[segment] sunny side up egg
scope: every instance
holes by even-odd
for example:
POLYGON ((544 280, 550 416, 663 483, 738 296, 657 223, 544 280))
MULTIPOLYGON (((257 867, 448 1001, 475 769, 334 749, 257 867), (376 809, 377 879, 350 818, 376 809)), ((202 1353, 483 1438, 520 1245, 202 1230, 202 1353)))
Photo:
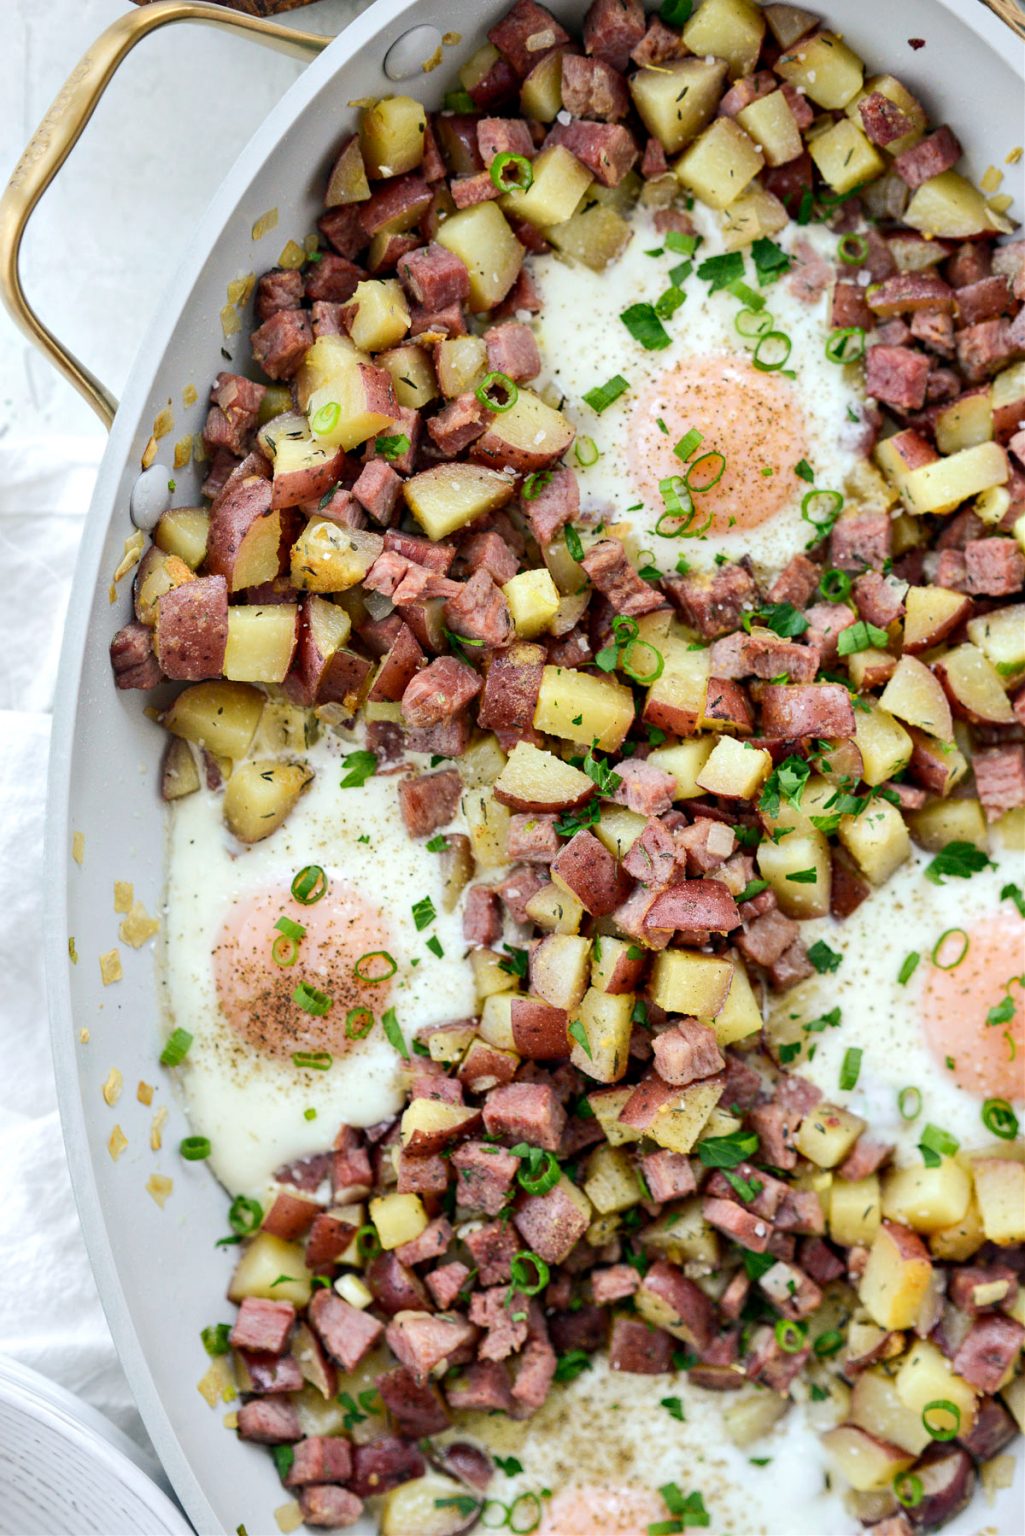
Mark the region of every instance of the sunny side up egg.
POLYGON ((807 944, 822 941, 841 958, 835 970, 813 976, 777 1000, 768 1025, 777 1049, 798 1046, 788 1065, 813 1081, 827 1099, 864 1118, 873 1139, 894 1144, 898 1163, 920 1162, 917 1146, 927 1123, 943 1129, 968 1150, 992 1143, 994 1137, 982 1120, 983 1105, 992 1098, 1019 1104, 1025 1097, 1025 921, 1000 890, 1021 878, 1021 853, 995 847, 989 853, 994 865, 967 880, 947 877, 940 886, 925 874, 931 855, 920 850, 843 923, 827 918, 803 925, 807 944), (848 1051, 861 1051, 855 1088, 840 1088, 848 1051))
MULTIPOLYGON (((396 809, 394 778, 383 775, 343 790, 341 757, 361 743, 328 735, 303 754, 317 776, 284 825, 265 841, 244 848, 224 829, 218 797, 203 790, 174 805, 169 825, 165 955, 161 971, 167 1023, 194 1035, 182 1075, 191 1129, 211 1142, 211 1167, 229 1192, 263 1200, 276 1168, 329 1146, 340 1124, 367 1126, 396 1115, 403 1100, 397 1077, 402 1059, 382 1024, 389 1009, 407 1044, 418 1030, 474 1013, 473 975, 465 963, 460 914, 444 911, 441 861, 423 842, 409 839, 396 809), (305 906, 290 893, 296 873, 314 863, 325 869, 326 895, 305 906), (273 956, 282 916, 305 929, 293 965, 278 964, 273 956), (301 982, 332 999, 324 1015, 307 1012, 292 997, 301 982), (436 915, 419 931, 411 908, 428 897, 436 915)), ((276 951, 287 960, 288 943, 276 951)))
MULTIPOLYGON (((685 258, 667 247, 649 211, 635 211, 632 238, 621 256, 601 273, 551 256, 534 257, 531 270, 544 304, 536 327, 544 367, 537 385, 556 392, 579 437, 568 459, 578 471, 582 507, 631 532, 627 542, 636 561, 642 550, 662 572, 672 572, 681 553, 695 570, 712 568, 715 556, 751 556, 760 574, 777 572, 814 537, 814 531, 802 516, 802 502, 812 488, 841 492, 862 455, 865 408, 855 369, 828 361, 825 348, 830 334, 828 283, 812 299, 802 285, 800 266, 760 289, 751 254, 744 252, 744 283, 762 296, 773 328, 791 339, 785 370, 762 371, 753 361, 758 338, 739 334, 736 323, 746 299, 692 275, 686 282, 686 299, 664 326, 672 341, 658 350, 646 350, 619 318, 632 304, 654 304, 671 285, 670 271, 685 258), (692 458, 714 451, 726 460, 722 476, 712 488, 695 496, 694 530, 710 523, 699 537, 665 537, 654 530, 665 509, 659 482, 687 471, 673 447, 691 431, 702 435, 692 458), (599 414, 583 397, 618 374, 630 387, 599 414), (802 460, 814 474, 814 485, 794 472, 802 460)), ((835 264, 837 237, 824 229, 790 225, 776 239, 783 250, 835 264)), ((693 265, 724 253, 722 230, 714 212, 698 204, 690 216, 701 239, 693 265)), ((694 471, 697 486, 718 467, 718 459, 694 471)), ((820 521, 825 507, 820 500, 808 509, 820 521)), ((765 348, 764 361, 780 355, 765 348)))

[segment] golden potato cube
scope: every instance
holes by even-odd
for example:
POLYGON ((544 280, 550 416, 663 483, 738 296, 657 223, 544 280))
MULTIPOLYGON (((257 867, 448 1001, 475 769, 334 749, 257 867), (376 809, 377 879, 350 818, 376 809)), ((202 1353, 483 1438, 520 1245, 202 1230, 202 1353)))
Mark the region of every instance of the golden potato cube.
POLYGON ((685 152, 674 166, 675 174, 682 184, 713 208, 727 209, 762 168, 763 158, 757 145, 732 118, 722 117, 716 119, 685 152))
POLYGON ((656 956, 649 985, 651 997, 665 1012, 713 1020, 726 1003, 732 984, 734 969, 731 959, 700 954, 692 951, 666 949, 656 956))
POLYGON ((764 6, 763 11, 772 35, 781 49, 791 48, 799 39, 805 36, 819 25, 821 17, 817 14, 787 3, 773 3, 764 6))
POLYGON ((522 82, 520 93, 520 110, 524 117, 546 123, 552 123, 562 108, 562 60, 564 49, 556 48, 541 55, 539 59, 522 82))
POLYGON ((894 1381, 880 1366, 858 1373, 851 1399, 849 1415, 851 1422, 914 1456, 919 1455, 932 1440, 919 1415, 914 1413, 899 1399, 894 1381))
POLYGON ((1017 603, 968 620, 967 629, 969 639, 983 654, 1003 679, 1016 679, 1018 674, 1025 670, 1025 604, 1017 603))
POLYGON ((861 90, 863 79, 863 61, 835 34, 824 30, 797 44, 779 59, 775 67, 777 74, 796 88, 801 88, 811 101, 828 110, 842 109, 861 90))
POLYGON ((502 211, 512 217, 521 218, 539 228, 561 224, 572 216, 593 179, 591 172, 563 145, 553 145, 541 152, 533 162, 533 179, 528 191, 511 191, 501 198, 502 211))
POLYGON ((557 1008, 572 1010, 580 1005, 588 986, 590 972, 591 940, 579 935, 552 934, 539 941, 531 953, 530 968, 530 989, 533 994, 557 1008))
POLYGON ((620 1113, 634 1090, 630 1087, 604 1089, 588 1095, 588 1101, 610 1145, 615 1147, 640 1140, 643 1134, 640 1130, 621 1124, 619 1120, 620 1113))
POLYGON ((459 773, 467 787, 477 787, 494 784, 505 768, 508 758, 493 733, 485 733, 474 739, 459 760, 459 773))
POLYGON ((787 163, 799 157, 803 150, 803 142, 793 114, 782 90, 778 90, 756 100, 737 114, 737 121, 762 150, 767 165, 774 167, 787 163))
POLYGON ((520 386, 516 399, 511 405, 491 417, 487 431, 475 444, 474 451, 476 455, 487 455, 497 469, 511 468, 524 472, 541 469, 548 463, 564 454, 573 440, 574 428, 562 411, 550 405, 537 394, 520 386))
POLYGON ((900 489, 902 499, 910 512, 916 515, 930 513, 941 514, 953 511, 965 501, 993 487, 1003 485, 1009 478, 1009 469, 1005 450, 996 442, 983 442, 909 471, 904 475, 900 489))
POLYGON ((731 1442, 741 1449, 747 1449, 763 1438, 787 1412, 787 1399, 778 1393, 762 1391, 750 1396, 746 1395, 734 1396, 723 1410, 723 1424, 731 1442))
POLYGON ((366 351, 378 352, 394 346, 407 334, 410 326, 410 315, 406 296, 398 279, 366 279, 358 284, 349 302, 357 307, 350 325, 350 335, 357 346, 366 351))
POLYGON ((889 1170, 884 1177, 882 1187, 882 1209, 887 1219, 899 1222, 919 1232, 932 1233, 954 1224, 963 1217, 967 1209, 972 1189, 971 1178, 963 1166, 952 1158, 942 1157, 938 1167, 927 1167, 921 1164, 889 1170))
POLYGON ((990 233, 1002 227, 1001 222, 990 210, 982 193, 955 170, 948 170, 924 182, 914 193, 903 215, 904 223, 924 234, 936 237, 962 240, 981 233, 990 233))
POLYGON ((825 916, 829 911, 832 875, 829 843, 823 833, 814 829, 805 833, 794 832, 777 844, 767 839, 759 845, 756 856, 760 874, 776 895, 780 909, 787 916, 800 919, 825 916))
POLYGON ((490 309, 507 294, 518 274, 524 260, 524 247, 520 244, 496 202, 487 201, 456 212, 441 224, 436 235, 437 241, 461 259, 467 267, 470 275, 470 307, 476 311, 490 309))
POLYGON ((621 255, 631 237, 631 225, 613 208, 597 202, 582 207, 565 222, 557 225, 546 226, 545 233, 548 242, 557 250, 581 262, 594 271, 602 271, 621 255))
POLYGON ((913 1465, 916 1457, 852 1424, 842 1424, 821 1435, 820 1442, 831 1470, 844 1478, 851 1487, 859 1491, 890 1490, 895 1477, 913 1465))
POLYGON ((366 173, 373 178, 385 178, 397 176, 413 170, 422 163, 426 128, 426 114, 422 103, 409 96, 397 96, 383 99, 362 112, 359 127, 359 139, 366 173))
POLYGON ((646 827, 646 819, 624 807, 607 804, 603 807, 601 820, 591 828, 594 834, 617 860, 621 860, 646 827))
POLYGON ((303 1245, 286 1241, 261 1230, 244 1247, 229 1284, 227 1295, 229 1300, 239 1303, 247 1297, 287 1301, 300 1308, 308 1304, 312 1290, 310 1273, 306 1267, 303 1245), (275 1285, 281 1276, 290 1278, 275 1285))
POLYGON ((989 847, 989 835, 988 824, 980 802, 973 797, 964 799, 947 799, 934 801, 921 809, 908 812, 908 825, 917 843, 928 851, 939 852, 950 842, 957 841, 971 843, 987 852, 989 847))
MULTIPOLYGON (((680 735, 689 735, 697 731, 706 703, 708 678, 710 674, 710 652, 706 647, 694 648, 670 636, 661 648, 663 655, 663 670, 661 676, 648 688, 643 716, 647 722, 680 735)), ((716 743, 713 737, 706 759, 716 743)))
POLYGON ((485 786, 478 788, 466 788, 462 798, 462 808, 466 820, 474 856, 479 869, 500 868, 508 862, 507 841, 510 818, 510 811, 497 800, 492 788, 485 786))
POLYGON ((245 757, 260 722, 266 698, 258 689, 242 683, 210 681, 196 684, 183 690, 161 716, 161 723, 171 734, 205 747, 216 757, 237 761, 245 757))
POLYGON ((297 588, 315 592, 341 592, 356 585, 363 580, 380 551, 382 542, 379 536, 343 526, 325 518, 313 517, 308 522, 292 546, 290 572, 292 584, 297 588))
POLYGON ((718 1234, 704 1219, 701 1196, 696 1196, 676 1205, 642 1230, 638 1241, 646 1252, 652 1252, 678 1265, 690 1261, 701 1268, 697 1272, 708 1273, 716 1268, 720 1257, 720 1242, 718 1234))
POLYGON ((868 710, 860 709, 855 714, 855 741, 862 755, 864 781, 871 786, 879 785, 905 769, 910 761, 913 747, 912 739, 904 727, 886 710, 873 700, 868 700, 868 710))
MULTIPOLYGON (((369 356, 360 352, 346 334, 332 334, 316 338, 312 346, 306 353, 294 381, 300 410, 307 411, 312 395, 333 381, 336 375, 357 363, 370 361, 369 356)), ((289 428, 291 428, 290 408, 283 413, 289 418, 289 428)))
POLYGON ((593 943, 590 973, 590 984, 600 992, 622 992, 626 988, 626 979, 633 985, 637 974, 636 948, 626 941, 603 934, 593 943))
POLYGON ((428 1216, 419 1195, 393 1193, 370 1200, 369 1207, 370 1220, 376 1229, 382 1248, 387 1251, 413 1240, 421 1234, 428 1224, 428 1216))
POLYGON ((910 837, 900 811, 889 802, 876 800, 858 816, 843 816, 839 829, 839 839, 868 880, 875 885, 882 885, 910 855, 910 837))
POLYGON ((977 392, 968 392, 937 413, 936 422, 936 444, 941 454, 949 455, 965 448, 974 446, 993 439, 993 411, 989 391, 984 390, 977 392))
POLYGON ((572 895, 551 883, 542 887, 524 906, 531 920, 547 931, 557 933, 578 933, 583 917, 583 905, 572 895))
POLYGON ((750 245, 757 239, 770 237, 784 228, 789 221, 789 215, 783 203, 759 182, 754 182, 728 207, 722 211, 722 229, 724 248, 728 251, 743 248, 750 245))
POLYGON ((881 1225, 881 1197, 879 1176, 874 1174, 862 1180, 852 1181, 834 1178, 829 1194, 829 1230, 833 1241, 847 1247, 857 1244, 868 1246, 874 1241, 881 1225))
POLYGON ((301 793, 313 779, 313 772, 304 764, 264 760, 244 763, 234 769, 225 789, 223 799, 223 815, 229 829, 242 843, 251 844, 266 839, 285 821, 297 802, 301 793))
POLYGON ((842 1162, 866 1126, 866 1122, 849 1111, 821 1102, 803 1119, 794 1139, 794 1144, 800 1153, 821 1168, 834 1168, 842 1162))
POLYGON ((547 630, 559 607, 560 595, 548 570, 542 567, 519 573, 502 587, 518 636, 525 639, 532 638, 547 630))
POLYGON ((403 492, 407 505, 429 538, 435 541, 445 538, 474 519, 505 504, 512 497, 513 487, 508 478, 484 466, 461 462, 441 465, 418 473, 403 482, 403 492))
POLYGON ((660 1147, 680 1153, 689 1153, 697 1142, 711 1114, 722 1095, 722 1083, 713 1078, 696 1082, 681 1090, 679 1096, 661 1108, 647 1134, 660 1147))
MULTIPOLYGON (((431 1060, 447 1065, 454 1065, 459 1063, 476 1035, 476 1028, 472 1021, 439 1027, 432 1030, 426 1035, 426 1041, 431 1060)), ((486 952, 473 950, 472 955, 486 952)))
POLYGON ((180 738, 173 738, 167 743, 161 766, 160 793, 165 802, 184 798, 200 789, 199 771, 194 753, 188 743, 180 738))
POLYGON ((746 0, 704 0, 683 28, 683 41, 690 52, 699 57, 711 57, 726 60, 732 80, 750 74, 755 68, 765 30, 765 19, 759 7, 746 0))
POLYGON ((719 736, 707 760, 697 776, 697 784, 703 792, 740 799, 752 799, 759 791, 762 784, 772 770, 772 756, 766 750, 753 747, 730 736, 719 736))
POLYGON ((629 1045, 632 1028, 631 1018, 634 1002, 633 993, 607 994, 592 987, 587 990, 576 1012, 576 1021, 570 1020, 571 1031, 574 1022, 579 1022, 587 1039, 587 1049, 571 1034, 574 1042, 570 1057, 572 1064, 586 1075, 606 1083, 613 1083, 623 1077, 629 1064, 629 1045))
POLYGON ((1015 717, 1005 693, 1002 678, 985 654, 971 643, 965 643, 943 653, 935 664, 948 690, 965 710, 968 718, 978 718, 991 724, 1012 724, 1015 717))
POLYGON ((629 87, 636 108, 649 133, 661 143, 667 154, 675 153, 696 136, 713 117, 720 98, 728 67, 723 60, 693 57, 652 68, 641 68, 630 77, 629 87))
POLYGON ((518 990, 518 982, 516 976, 502 967, 509 964, 509 958, 485 947, 470 950, 469 959, 473 973, 477 1000, 481 1002, 491 995, 518 990))
POLYGON ((909 119, 912 125, 908 132, 885 146, 887 155, 896 156, 919 141, 927 125, 926 113, 922 105, 901 82, 891 75, 884 74, 871 77, 865 82, 864 87, 845 107, 846 113, 860 126, 862 121, 858 105, 866 96, 878 92, 896 105, 909 119))
POLYGON ((649 755, 649 761, 674 777, 676 786, 673 796, 674 800, 700 797, 704 792, 697 780, 718 740, 713 734, 692 738, 675 745, 655 748, 649 755))
POLYGON ((633 694, 630 689, 608 677, 598 677, 578 670, 545 665, 533 723, 537 730, 574 742, 589 745, 593 742, 603 751, 614 752, 621 746, 634 720, 633 694))
POLYGON ((912 1326, 930 1287, 933 1268, 927 1252, 919 1237, 902 1227, 884 1224, 879 1229, 869 1251, 869 1256, 858 1287, 860 1300, 876 1324, 887 1329, 903 1329, 912 1326))
POLYGON ((726 999, 711 1022, 717 1042, 722 1048, 758 1032, 762 1027, 763 1022, 760 1004, 752 986, 744 963, 739 954, 731 951, 729 957, 733 966, 733 976, 726 999))
POLYGON ((449 338, 439 343, 436 352, 436 366, 438 383, 445 398, 454 398, 477 387, 487 372, 487 347, 482 337, 470 335, 449 338))
POLYGON ((1025 1241, 1025 1165, 1007 1158, 986 1157, 973 1160, 974 1185, 984 1232, 988 1241, 1005 1246, 1025 1241))
POLYGON ((849 118, 841 118, 831 127, 811 140, 809 146, 812 159, 826 182, 838 193, 845 193, 881 174, 885 167, 883 159, 862 131, 849 118))
POLYGON ((291 604, 277 604, 266 607, 237 605, 228 609, 228 637, 222 669, 225 677, 232 680, 246 682, 281 683, 287 675, 296 643, 296 624, 298 608, 291 604))
POLYGON ((976 1392, 966 1381, 954 1372, 943 1353, 930 1340, 917 1340, 912 1345, 895 1378, 896 1393, 901 1402, 913 1413, 921 1414, 929 1404, 938 1401, 952 1402, 961 1414, 960 1432, 965 1433, 973 1426, 976 1415, 976 1392))
POLYGON ((930 735, 949 742, 953 736, 953 723, 949 703, 940 682, 925 664, 913 655, 901 656, 880 698, 880 707, 905 724, 918 727, 930 735))
POLYGON ((515 1038, 512 1027, 511 1016, 511 1003, 515 993, 496 993, 485 998, 481 1011, 478 1028, 480 1036, 486 1043, 504 1051, 515 1052, 515 1038))
POLYGON ((1021 1433, 1025 1433, 1025 1376, 1019 1375, 1001 1389, 1000 1395, 1013 1417, 1021 1433))
POLYGON ((176 556, 192 569, 196 569, 206 557, 210 521, 209 512, 202 508, 180 507, 168 509, 159 520, 153 534, 153 543, 168 555, 176 556))
POLYGON ((949 1227, 942 1228, 929 1235, 929 1248, 934 1257, 943 1262, 964 1262, 977 1252, 986 1240, 977 1199, 973 1189, 966 1210, 960 1219, 949 1227))
POLYGON ((325 207, 330 208, 368 200, 371 194, 358 135, 354 136, 345 143, 331 171, 325 195, 325 207))
POLYGON ((619 1212, 638 1204, 642 1196, 636 1168, 630 1155, 618 1148, 605 1145, 596 1148, 586 1160, 583 1190, 599 1214, 619 1212))

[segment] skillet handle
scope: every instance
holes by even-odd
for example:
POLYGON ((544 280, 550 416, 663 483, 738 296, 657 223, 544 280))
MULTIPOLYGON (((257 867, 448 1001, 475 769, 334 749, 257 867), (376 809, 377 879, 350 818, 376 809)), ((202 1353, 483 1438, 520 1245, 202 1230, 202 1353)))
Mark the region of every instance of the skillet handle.
POLYGON ((16 324, 84 397, 109 430, 118 402, 100 381, 46 327, 27 300, 21 282, 19 259, 24 234, 34 211, 80 137, 119 66, 139 41, 164 25, 185 21, 223 28, 301 60, 312 60, 328 45, 332 38, 289 28, 256 17, 192 0, 158 0, 115 21, 100 37, 68 77, 15 168, 0 203, 0 295, 16 324))

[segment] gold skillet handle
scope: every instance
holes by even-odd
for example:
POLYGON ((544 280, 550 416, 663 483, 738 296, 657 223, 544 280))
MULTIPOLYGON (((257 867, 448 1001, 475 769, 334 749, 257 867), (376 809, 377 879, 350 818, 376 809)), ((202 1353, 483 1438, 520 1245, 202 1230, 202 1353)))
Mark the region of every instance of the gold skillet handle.
POLYGON ((1025 13, 1016 0, 982 0, 983 4, 1008 26, 1020 40, 1025 41, 1025 13))
POLYGON ((122 61, 143 37, 167 24, 188 21, 232 31, 306 62, 317 56, 332 39, 193 0, 159 0, 117 20, 100 37, 68 77, 15 168, 0 203, 0 294, 15 323, 46 355, 94 409, 109 430, 118 402, 98 379, 46 328, 27 300, 21 282, 19 259, 24 234, 37 204, 63 166, 122 61))

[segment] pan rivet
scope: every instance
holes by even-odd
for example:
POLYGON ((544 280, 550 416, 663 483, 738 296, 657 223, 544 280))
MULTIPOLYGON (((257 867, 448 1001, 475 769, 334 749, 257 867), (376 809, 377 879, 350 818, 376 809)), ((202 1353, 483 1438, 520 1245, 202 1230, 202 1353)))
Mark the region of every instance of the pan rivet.
POLYGON ((391 81, 402 81, 420 74, 425 64, 433 60, 442 47, 442 34, 435 26, 421 25, 409 30, 394 42, 385 56, 384 72, 391 81))
POLYGON ((130 516, 135 527, 144 532, 152 532, 160 518, 170 508, 172 495, 170 487, 171 471, 159 463, 155 463, 139 475, 132 489, 130 501, 130 516))

